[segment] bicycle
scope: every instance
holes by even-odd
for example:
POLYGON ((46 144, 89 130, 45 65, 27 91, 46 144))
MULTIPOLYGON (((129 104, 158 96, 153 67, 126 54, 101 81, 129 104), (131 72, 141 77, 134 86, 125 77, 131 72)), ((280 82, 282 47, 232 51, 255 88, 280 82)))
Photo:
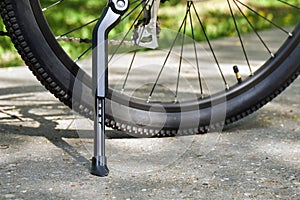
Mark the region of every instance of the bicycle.
MULTIPOLYGON (((124 75, 120 80, 109 80, 110 88, 107 92, 105 125, 131 134, 135 136, 168 136, 201 133, 221 129, 224 125, 232 123, 247 116, 257 110, 277 96, 299 75, 300 69, 299 57, 300 23, 287 28, 277 24, 275 17, 269 17, 260 12, 260 7, 255 5, 254 1, 231 0, 217 1, 187 1, 175 32, 163 28, 169 23, 163 23, 164 13, 158 13, 159 10, 172 5, 172 1, 135 0, 130 2, 128 11, 124 13, 112 36, 108 41, 111 47, 108 51, 110 53, 109 64, 119 65, 118 60, 127 61, 128 67, 117 69, 109 66, 110 72, 124 75), (234 29, 241 54, 245 59, 244 66, 232 64, 224 66, 218 58, 218 53, 208 33, 206 24, 200 11, 204 4, 211 5, 215 2, 227 7, 234 29), (266 56, 263 63, 255 63, 248 55, 247 45, 243 33, 243 27, 247 27, 254 33, 258 47, 266 50, 266 56), (278 36, 280 45, 275 49, 270 48, 266 40, 257 29, 253 16, 263 20, 267 24, 279 30, 282 37, 278 36), (139 56, 151 61, 145 54, 156 55, 165 55, 163 59, 158 61, 159 65, 155 64, 151 67, 141 67, 141 71, 146 73, 150 81, 141 80, 141 84, 136 87, 133 80, 141 79, 140 72, 134 68, 139 56), (205 74, 207 62, 214 71, 219 83, 209 78, 203 77, 211 74, 205 74), (192 58, 184 59, 185 51, 189 51, 192 58), (205 47, 199 47, 199 40, 205 41, 205 47), (200 54, 206 48, 209 56, 200 54), (157 69, 151 76, 149 68, 157 69), (118 35, 126 27, 130 30, 118 35), (176 62, 169 64, 173 55, 176 62), (243 24, 237 20, 238 16, 243 19, 243 24), (166 80, 162 80, 167 73, 170 77, 166 80), (167 42, 161 46, 162 40, 167 42), (200 30, 200 35, 194 30, 200 30), (206 59, 206 63, 200 62, 206 59)), ((28 66, 43 85, 61 101, 72 109, 89 118, 94 118, 92 88, 91 70, 85 68, 84 63, 80 62, 91 50, 92 39, 75 35, 88 25, 94 26, 100 18, 91 19, 79 26, 70 28, 63 33, 56 33, 58 29, 52 26, 50 19, 54 12, 60 11, 60 6, 67 2, 63 0, 53 1, 23 0, 0 0, 1 15, 13 42, 28 66), (76 42, 80 45, 85 45, 81 54, 72 59, 67 49, 62 47, 64 42, 76 42)), ((299 0, 289 1, 278 0, 276 4, 282 11, 287 19, 299 22, 300 17, 289 12, 299 13, 299 0)), ((80 8, 80 1, 73 1, 80 8)), ((73 49, 80 48, 75 43, 73 49)))

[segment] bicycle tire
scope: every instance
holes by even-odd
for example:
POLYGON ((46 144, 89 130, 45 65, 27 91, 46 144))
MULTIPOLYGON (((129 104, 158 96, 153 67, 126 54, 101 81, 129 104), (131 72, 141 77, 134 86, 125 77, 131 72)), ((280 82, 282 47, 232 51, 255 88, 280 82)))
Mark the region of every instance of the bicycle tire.
MULTIPOLYGON (((110 100, 111 96, 108 95, 107 107, 110 108, 116 106, 120 109, 118 116, 113 116, 111 109, 106 109, 107 113, 106 125, 115 129, 135 133, 143 136, 150 135, 158 135, 162 136, 180 134, 189 134, 206 132, 215 128, 224 125, 222 121, 215 121, 211 126, 211 101, 218 102, 218 100, 226 98, 226 115, 225 124, 229 124, 247 116, 260 108, 274 98, 296 79, 300 72, 300 63, 297 61, 300 56, 300 24, 298 24, 293 33, 294 36, 287 39, 287 40, 277 52, 276 57, 266 62, 264 67, 255 74, 254 77, 238 85, 222 94, 211 97, 210 101, 204 102, 189 102, 178 105, 174 104, 170 105, 158 104, 160 105, 150 105, 144 102, 133 101, 124 96, 117 97, 116 99, 110 100), (179 124, 185 124, 178 132, 179 124), (161 120, 165 121, 162 128, 161 125, 161 120), (151 115, 151 121, 147 116, 151 115), (125 102, 130 102, 127 106, 125 102), (129 117, 127 113, 131 113, 129 117), (162 120, 162 116, 166 118, 162 120), (195 119, 197 122, 195 127, 195 119)), ((69 67, 71 60, 58 48, 53 36, 49 32, 46 21, 38 12, 41 12, 38 0, 1 0, 0 8, 2 17, 12 40, 19 53, 32 72, 43 85, 62 102, 66 105, 83 115, 92 118, 93 108, 91 86, 91 82, 80 68, 76 66, 69 67), (77 94, 72 93, 75 82, 79 82, 80 89, 87 97, 83 99, 76 96, 77 94)))

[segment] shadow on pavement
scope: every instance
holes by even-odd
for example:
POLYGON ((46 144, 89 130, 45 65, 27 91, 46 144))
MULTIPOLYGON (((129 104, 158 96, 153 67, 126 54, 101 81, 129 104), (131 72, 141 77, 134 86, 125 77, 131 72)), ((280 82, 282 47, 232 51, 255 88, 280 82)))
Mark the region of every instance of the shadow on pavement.
MULTIPOLYGON (((32 197, 40 199, 50 198, 55 199, 125 199, 131 198, 144 199, 148 198, 159 199, 199 199, 232 199, 272 199, 276 198, 291 199, 299 197, 299 143, 300 139, 299 118, 300 114, 299 105, 299 80, 295 85, 261 110, 237 123, 230 125, 220 134, 211 133, 206 135, 206 141, 219 140, 212 145, 203 142, 204 135, 195 136, 190 146, 174 161, 158 170, 150 172, 139 173, 132 171, 122 171, 120 167, 135 166, 141 172, 145 166, 150 164, 147 156, 156 159, 154 164, 162 162, 158 156, 148 152, 136 152, 127 150, 122 144, 132 144, 137 141, 146 145, 152 145, 158 142, 166 144, 172 138, 140 139, 136 140, 128 139, 108 141, 112 144, 111 149, 118 153, 111 163, 112 171, 108 179, 101 179, 89 175, 89 161, 86 155, 81 152, 82 145, 76 129, 70 129, 74 116, 72 111, 52 97, 48 92, 38 86, 26 86, 0 89, 0 109, 19 117, 18 119, 0 112, 0 148, 7 144, 9 149, 1 149, 0 182, 3 194, 13 194, 17 197, 32 197), (31 155, 38 151, 38 155, 31 155)), ((168 158, 170 154, 162 152, 168 158)))

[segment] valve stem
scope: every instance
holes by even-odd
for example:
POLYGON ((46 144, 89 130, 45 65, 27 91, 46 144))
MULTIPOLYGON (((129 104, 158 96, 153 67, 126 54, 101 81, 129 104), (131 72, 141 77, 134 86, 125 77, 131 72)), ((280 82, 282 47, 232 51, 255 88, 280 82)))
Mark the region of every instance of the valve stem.
POLYGON ((240 74, 238 66, 234 65, 236 66, 233 66, 233 69, 236 76, 236 78, 239 84, 243 82, 242 81, 241 74, 240 74))

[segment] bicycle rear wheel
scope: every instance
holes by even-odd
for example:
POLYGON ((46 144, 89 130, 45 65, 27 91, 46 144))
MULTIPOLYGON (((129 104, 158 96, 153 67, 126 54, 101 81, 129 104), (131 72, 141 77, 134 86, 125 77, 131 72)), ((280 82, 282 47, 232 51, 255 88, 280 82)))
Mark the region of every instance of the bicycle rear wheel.
MULTIPOLYGON (((255 111, 270 101, 286 88, 298 76, 300 66, 298 59, 300 55, 299 43, 300 39, 300 24, 291 29, 280 26, 260 12, 261 7, 250 4, 246 1, 234 0, 230 1, 216 1, 222 5, 226 4, 233 29, 237 36, 235 42, 242 53, 236 55, 245 57, 244 62, 244 68, 239 67, 243 77, 243 82, 238 82, 235 78, 235 74, 231 68, 235 63, 227 63, 224 68, 218 59, 218 55, 227 53, 233 61, 235 50, 232 52, 217 50, 208 32, 199 10, 204 2, 187 2, 183 10, 182 19, 173 30, 163 28, 167 23, 160 21, 161 25, 155 24, 157 33, 150 34, 159 36, 165 43, 162 47, 154 48, 147 46, 147 42, 134 40, 134 36, 138 38, 147 39, 142 33, 145 28, 139 20, 144 19, 145 9, 154 5, 153 1, 136 1, 132 2, 131 8, 121 21, 126 24, 116 28, 111 40, 111 63, 119 66, 127 60, 128 68, 117 68, 111 67, 111 73, 117 75, 122 74, 118 80, 110 80, 110 88, 106 107, 107 115, 106 126, 144 136, 186 134, 205 132, 216 129, 240 119, 255 111), (256 32, 255 22, 251 21, 252 16, 257 16, 265 22, 279 29, 283 36, 279 40, 279 45, 273 49, 267 46, 267 39, 263 39, 263 34, 256 32), (266 49, 266 56, 261 63, 256 63, 250 59, 247 53, 247 46, 244 37, 241 33, 245 25, 250 29, 254 30, 257 45, 262 49, 266 49), (156 63, 138 68, 134 71, 132 65, 137 62, 137 56, 142 57, 147 62, 153 60, 152 55, 166 55, 159 61, 160 66, 156 63), (208 68, 200 68, 201 60, 208 60, 213 66, 215 76, 210 76, 210 72, 204 78, 203 75, 208 68), (175 62, 170 64, 170 69, 166 64, 173 55, 175 62), (129 27, 129 31, 119 34, 124 27, 129 27), (216 77, 220 80, 216 89, 214 78, 216 77), (194 32, 196 24, 202 35, 194 32), (193 57, 192 61, 185 57, 183 52, 188 52, 186 57, 193 57), (150 74, 150 68, 156 68, 156 72, 150 74), (137 79, 142 81, 136 86, 137 79), (244 20, 238 22, 238 16, 244 20), (139 42, 146 43, 143 47, 139 42), (144 81, 147 76, 150 81, 144 81), (241 27, 238 23, 245 23, 241 27), (206 52, 203 57, 202 51, 206 52), (131 78, 132 84, 128 83, 131 78), (145 56, 150 53, 150 57, 145 56)), ((17 0, 1 0, 1 15, 15 45, 23 59, 43 85, 65 104, 76 111, 88 117, 92 117, 93 106, 90 69, 85 67, 88 55, 90 35, 82 32, 80 38, 76 33, 97 20, 97 16, 84 22, 79 26, 72 27, 72 23, 60 27, 68 29, 62 31, 53 25, 51 19, 55 14, 68 12, 68 10, 60 9, 59 5, 67 2, 57 1, 17 0), (81 49, 85 52, 72 59, 72 49, 81 49), (63 43, 72 41, 82 42, 69 47, 64 47, 63 43)), ((278 1, 278 4, 286 9, 286 18, 299 22, 299 15, 289 15, 290 9, 299 13, 299 1, 278 1)), ((75 1, 69 5, 81 9, 82 3, 75 1)), ((168 1, 165 6, 173 6, 168 1)))

